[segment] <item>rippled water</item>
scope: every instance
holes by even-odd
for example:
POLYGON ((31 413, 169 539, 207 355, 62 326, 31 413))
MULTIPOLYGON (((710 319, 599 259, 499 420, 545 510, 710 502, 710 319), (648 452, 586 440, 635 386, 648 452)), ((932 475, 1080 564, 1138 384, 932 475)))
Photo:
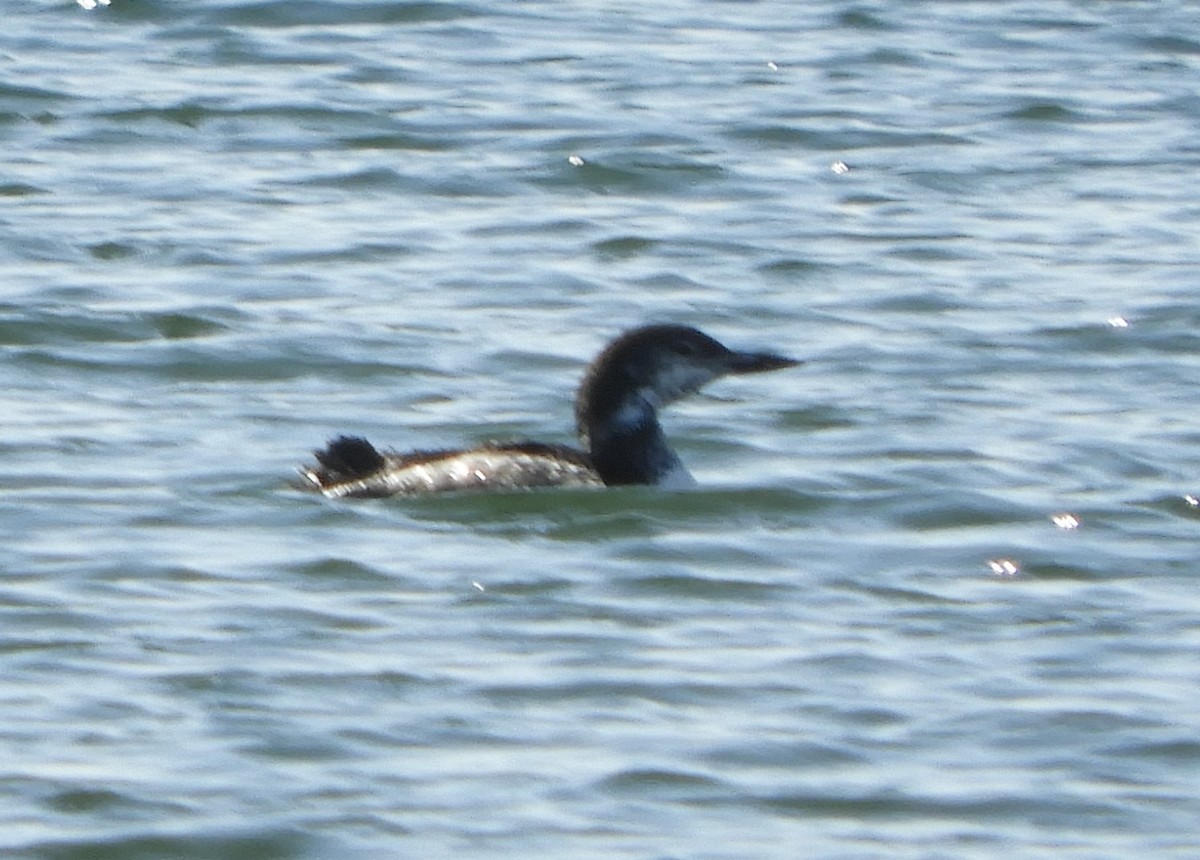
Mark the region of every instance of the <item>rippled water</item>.
POLYGON ((0 851, 21 858, 573 857, 596 858, 1192 856, 1200 810, 1200 621, 1196 583, 1200 240, 1200 20, 1184 2, 463 3, 114 0, 91 11, 64 2, 11 4, 0 40, 0 349, 4 370, 0 511, 8 536, 0 602, 0 851), (333 504, 289 489, 295 467, 331 434, 350 431, 401 448, 527 437, 570 442, 570 397, 583 365, 613 333, 653 319, 691 323, 734 345, 777 349, 809 360, 800 369, 720 383, 668 415, 668 430, 703 488, 679 495, 641 489, 333 504))

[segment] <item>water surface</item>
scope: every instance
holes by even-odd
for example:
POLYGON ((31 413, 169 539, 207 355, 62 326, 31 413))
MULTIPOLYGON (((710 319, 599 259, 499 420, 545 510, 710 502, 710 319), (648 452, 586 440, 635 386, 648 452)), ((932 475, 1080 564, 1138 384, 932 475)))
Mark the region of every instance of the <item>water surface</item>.
POLYGON ((1200 25, 1189 3, 821 3, 169 2, 113 0, 109 7, 18 3, 0 35, 0 355, 4 368, 0 511, 9 541, 0 589, 0 848, 12 858, 600 857, 1191 857, 1197 816, 1199 447, 1196 426, 1200 25), (570 396, 586 361, 622 328, 662 319, 695 325, 736 346, 771 348, 808 360, 801 369, 722 382, 667 415, 668 430, 702 487, 681 495, 643 489, 334 503, 291 490, 295 467, 329 436, 348 431, 400 449, 518 438, 571 441, 570 396))

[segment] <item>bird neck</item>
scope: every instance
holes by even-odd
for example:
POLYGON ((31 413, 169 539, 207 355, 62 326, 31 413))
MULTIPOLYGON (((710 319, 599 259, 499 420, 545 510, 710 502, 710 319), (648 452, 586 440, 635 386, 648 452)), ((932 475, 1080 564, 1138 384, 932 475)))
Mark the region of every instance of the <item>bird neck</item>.
POLYGON ((666 486, 680 486, 692 483, 691 479, 679 458, 667 441, 657 415, 656 400, 650 392, 640 390, 623 399, 615 409, 591 416, 586 432, 593 464, 606 485, 644 484, 666 486))

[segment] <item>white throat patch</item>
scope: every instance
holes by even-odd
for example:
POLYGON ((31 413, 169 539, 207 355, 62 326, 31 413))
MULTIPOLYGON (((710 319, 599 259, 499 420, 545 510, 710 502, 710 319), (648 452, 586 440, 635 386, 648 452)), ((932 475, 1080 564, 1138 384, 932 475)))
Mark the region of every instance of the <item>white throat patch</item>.
POLYGON ((676 460, 668 471, 655 482, 657 487, 668 490, 685 490, 694 488, 698 485, 696 480, 680 461, 676 460))

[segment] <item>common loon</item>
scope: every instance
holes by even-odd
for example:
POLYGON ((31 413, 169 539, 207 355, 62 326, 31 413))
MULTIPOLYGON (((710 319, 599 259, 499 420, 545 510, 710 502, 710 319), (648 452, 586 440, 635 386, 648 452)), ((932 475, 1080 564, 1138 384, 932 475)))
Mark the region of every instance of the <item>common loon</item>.
POLYGON ((317 465, 301 468, 305 488, 332 497, 377 497, 459 490, 508 490, 554 486, 655 485, 672 488, 696 483, 666 440, 658 418, 658 410, 724 375, 762 372, 796 366, 802 362, 771 353, 734 351, 694 328, 676 325, 652 325, 628 331, 609 344, 585 371, 575 402, 576 427, 584 450, 534 442, 487 444, 472 449, 381 453, 362 437, 340 436, 316 453, 317 465))

